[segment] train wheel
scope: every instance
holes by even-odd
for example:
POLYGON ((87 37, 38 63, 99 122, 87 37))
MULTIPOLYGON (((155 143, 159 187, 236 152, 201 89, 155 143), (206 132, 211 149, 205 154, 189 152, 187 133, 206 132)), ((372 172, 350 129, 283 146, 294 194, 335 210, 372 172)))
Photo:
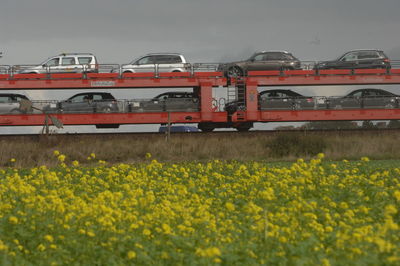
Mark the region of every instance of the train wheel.
POLYGON ((228 70, 228 74, 227 72, 228 77, 234 77, 232 78, 239 77, 243 76, 243 71, 240 67, 234 66, 235 67, 230 67, 228 70))

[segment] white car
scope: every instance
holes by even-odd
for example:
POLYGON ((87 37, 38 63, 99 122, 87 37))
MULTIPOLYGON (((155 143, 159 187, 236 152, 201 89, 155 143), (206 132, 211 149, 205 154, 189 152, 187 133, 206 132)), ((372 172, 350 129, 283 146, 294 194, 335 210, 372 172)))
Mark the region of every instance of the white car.
POLYGON ((137 59, 131 62, 130 64, 122 65, 122 73, 152 72, 183 72, 190 71, 190 64, 188 64, 184 56, 180 54, 174 53, 154 53, 152 54, 148 54, 137 59))
POLYGON ((26 100, 24 101, 29 101, 29 100, 25 95, 10 93, 0 93, 0 113, 2 114, 6 113, 17 114, 29 112, 33 112, 31 111, 33 110, 25 111, 21 108, 21 101, 26 100))
POLYGON ((69 53, 67 54, 62 54, 48 58, 48 59, 39 65, 35 66, 19 66, 18 73, 29 74, 54 73, 71 73, 94 72, 98 72, 98 63, 96 58, 93 54, 87 53, 69 53))

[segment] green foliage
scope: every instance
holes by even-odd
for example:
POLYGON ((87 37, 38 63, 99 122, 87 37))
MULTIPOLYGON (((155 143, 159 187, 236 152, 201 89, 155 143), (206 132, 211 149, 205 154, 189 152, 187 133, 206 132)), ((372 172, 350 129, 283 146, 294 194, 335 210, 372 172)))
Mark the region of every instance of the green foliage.
POLYGON ((287 134, 281 134, 274 138, 267 144, 273 157, 296 156, 296 157, 303 156, 310 156, 320 153, 324 152, 327 146, 325 139, 321 136, 315 135, 309 135, 287 134))

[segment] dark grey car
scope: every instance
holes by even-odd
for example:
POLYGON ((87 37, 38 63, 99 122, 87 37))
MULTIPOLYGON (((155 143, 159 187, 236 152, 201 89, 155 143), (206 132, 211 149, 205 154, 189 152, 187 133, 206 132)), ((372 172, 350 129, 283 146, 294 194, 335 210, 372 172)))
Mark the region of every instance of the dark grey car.
POLYGON ((361 89, 355 90, 351 92, 347 95, 343 97, 332 97, 328 98, 328 103, 329 107, 335 109, 368 108, 387 108, 385 109, 399 108, 399 104, 400 96, 387 91, 380 89, 370 88, 361 89))
POLYGON ((356 50, 350 51, 341 56, 337 60, 319 62, 315 65, 315 69, 360 69, 365 68, 363 69, 374 68, 383 68, 387 69, 392 67, 391 66, 389 58, 385 55, 383 51, 379 50, 372 49, 368 50, 367 49, 363 50, 356 50))
MULTIPOLYGON (((313 109, 317 106, 313 97, 305 96, 291 90, 276 89, 274 90, 268 90, 260 92, 258 98, 258 108, 261 110, 279 109, 292 110, 313 109)), ((244 110, 244 102, 234 101, 225 105, 225 110, 229 113, 233 113, 239 110, 244 110)))
MULTIPOLYGON (((27 113, 21 109, 21 101, 25 100, 28 101, 30 100, 24 95, 18 94, 4 93, 0 93, 0 112, 1 114, 8 113, 18 114, 23 113, 27 113)), ((30 111, 27 112, 31 112, 31 109, 30 111)))
POLYGON ((310 109, 315 109, 315 102, 313 97, 304 96, 296 92, 289 90, 277 89, 275 90, 270 90, 264 91, 259 94, 259 106, 260 110, 273 109, 291 109, 295 110, 310 109))
POLYGON ((300 69, 301 65, 300 61, 290 53, 285 51, 266 51, 262 52, 256 53, 248 59, 243 61, 229 63, 225 64, 221 64, 218 68, 219 71, 223 71, 227 77, 236 77, 245 75, 249 71, 277 70, 287 70, 300 69))
POLYGON ((186 112, 197 111, 199 110, 199 99, 193 93, 189 92, 167 92, 159 95, 150 100, 135 100, 130 102, 129 107, 129 112, 156 112, 169 111, 173 112, 186 111, 186 112))
POLYGON ((116 100, 112 94, 104 92, 89 92, 85 93, 80 93, 75 95, 64 101, 59 102, 45 107, 43 111, 49 112, 72 113, 88 113, 99 112, 103 113, 118 112, 119 110, 118 105, 116 100))

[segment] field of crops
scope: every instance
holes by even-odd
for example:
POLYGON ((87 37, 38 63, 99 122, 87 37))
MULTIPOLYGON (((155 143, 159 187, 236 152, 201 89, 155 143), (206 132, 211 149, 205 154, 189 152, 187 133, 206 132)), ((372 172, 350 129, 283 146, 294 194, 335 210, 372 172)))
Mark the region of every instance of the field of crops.
POLYGON ((147 163, 109 165, 92 154, 87 158, 96 166, 83 166, 55 150, 55 160, 59 160, 59 167, 50 169, 44 166, 30 169, 17 169, 11 166, 15 160, 10 161, 11 167, 0 169, 0 263, 15 265, 122 265, 127 264, 150 265, 254 265, 258 264, 307 265, 400 265, 400 169, 398 161, 384 163, 371 161, 366 157, 354 162, 343 161, 333 162, 324 159, 324 155, 320 154, 310 161, 299 160, 294 163, 271 164, 264 162, 211 161, 207 163, 162 164, 147 154, 147 163))

